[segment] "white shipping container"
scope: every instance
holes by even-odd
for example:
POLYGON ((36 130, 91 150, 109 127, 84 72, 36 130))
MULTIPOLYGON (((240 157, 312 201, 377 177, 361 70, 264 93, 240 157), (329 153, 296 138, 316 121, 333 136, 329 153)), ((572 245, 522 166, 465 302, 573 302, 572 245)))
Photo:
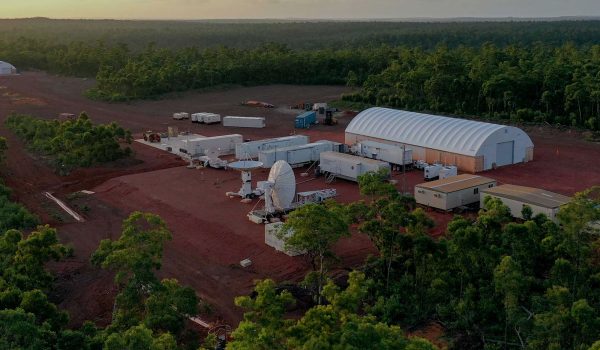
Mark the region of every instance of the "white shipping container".
POLYGON ((173 113, 173 119, 179 120, 184 119, 189 119, 189 113, 183 112, 173 113))
POLYGON ((225 116, 222 121, 223 126, 230 127, 238 127, 259 128, 264 128, 266 125, 264 117, 251 117, 229 116, 225 116))
POLYGON ((339 143, 328 141, 320 141, 303 145, 293 146, 258 152, 258 160, 263 163, 263 168, 270 168, 277 160, 284 160, 294 167, 299 166, 313 162, 318 161, 322 152, 333 151, 337 152, 339 143))
POLYGON ((199 113, 195 113, 191 115, 191 121, 193 122, 209 124, 215 123, 219 123, 221 120, 221 116, 218 114, 212 113, 203 112, 199 113))
POLYGON ((221 121, 221 117, 219 114, 209 113, 205 113, 203 116, 201 123, 202 122, 206 124, 213 124, 220 123, 221 121))
POLYGON ((259 140, 246 142, 236 145, 236 159, 246 159, 258 157, 258 152, 299 145, 306 145, 309 141, 309 137, 304 135, 295 135, 291 136, 288 136, 276 138, 259 140))
POLYGON ((364 140, 356 144, 355 150, 357 155, 373 159, 385 161, 395 165, 405 165, 412 164, 412 150, 407 148, 403 151, 401 146, 388 144, 368 140, 364 140))
POLYGON ((320 155, 320 171, 332 174, 338 177, 353 181, 357 181, 359 176, 369 172, 376 172, 382 169, 390 170, 390 164, 387 162, 336 152, 322 152, 320 155))
POLYGON ((244 141, 241 134, 233 134, 231 135, 226 135, 211 137, 199 138, 195 138, 181 141, 181 148, 185 149, 189 155, 207 155, 207 151, 212 149, 217 150, 219 156, 233 154, 235 153, 236 145, 244 141))

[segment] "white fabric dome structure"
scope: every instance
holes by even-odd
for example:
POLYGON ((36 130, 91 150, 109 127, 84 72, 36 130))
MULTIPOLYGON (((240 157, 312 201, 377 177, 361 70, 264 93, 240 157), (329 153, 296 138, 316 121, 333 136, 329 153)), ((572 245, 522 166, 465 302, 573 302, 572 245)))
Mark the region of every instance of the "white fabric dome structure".
POLYGON ((527 134, 521 129, 509 126, 405 111, 386 108, 373 107, 361 112, 352 120, 346 129, 345 140, 347 144, 352 145, 363 140, 371 140, 390 144, 405 145, 413 151, 413 160, 423 160, 430 163, 439 162, 450 165, 456 165, 460 170, 470 172, 478 172, 501 166, 529 161, 533 159, 533 143, 527 134))
POLYGON ((17 70, 14 66, 9 63, 2 61, 0 61, 0 76, 11 75, 13 75, 17 74, 17 70))

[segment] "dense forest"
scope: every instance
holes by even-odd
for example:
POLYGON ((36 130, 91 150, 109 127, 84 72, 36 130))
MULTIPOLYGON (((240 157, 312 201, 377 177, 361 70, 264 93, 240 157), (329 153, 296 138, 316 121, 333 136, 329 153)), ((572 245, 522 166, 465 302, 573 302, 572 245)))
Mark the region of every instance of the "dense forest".
POLYGON ((542 122, 600 130, 600 26, 600 21, 444 23, 320 23, 239 23, 185 22, 176 27, 173 22, 155 23, 165 31, 158 33, 147 28, 152 22, 115 22, 113 27, 102 21, 55 21, 38 19, 30 20, 0 21, 0 26, 8 26, 10 35, 0 36, 0 57, 24 69, 40 69, 66 75, 96 78, 97 86, 88 92, 89 97, 112 101, 123 101, 158 97, 169 92, 208 88, 221 85, 296 84, 346 84, 357 87, 359 91, 343 97, 346 105, 357 107, 376 105, 457 115, 474 116, 518 122, 542 122), (322 44, 304 47, 293 42, 304 35, 314 37, 322 44), (337 25, 344 34, 337 35, 346 44, 337 45, 326 39, 337 25), (59 40, 47 38, 69 30, 82 29, 59 40), (227 41, 228 36, 247 39, 248 47, 227 41), (205 35, 210 38, 207 45, 190 38, 195 35, 205 35), (179 45, 170 40, 175 33, 188 40, 179 45), (384 37, 388 39, 359 39, 361 35, 384 37), (365 31, 347 29, 365 26, 365 31), (87 22, 94 30, 81 27, 87 22), (275 26, 279 30, 267 30, 268 26, 275 26), (110 31, 118 32, 116 41, 110 31), (107 41, 102 32, 114 39, 107 41), (69 41, 80 36, 82 41, 69 41))
POLYGON ((190 47, 205 48, 220 46, 236 48, 253 48, 268 43, 283 44, 293 49, 316 49, 387 45, 414 47, 430 49, 442 43, 451 47, 464 46, 479 46, 487 42, 493 42, 500 46, 513 45, 530 45, 540 41, 553 46, 560 46, 570 41, 578 45, 588 45, 600 42, 600 20, 517 21, 455 21, 404 22, 376 21, 335 21, 269 20, 156 21, 90 20, 59 20, 39 18, 27 19, 0 19, 0 41, 24 38, 37 39, 63 45, 73 41, 88 42, 103 41, 110 45, 124 43, 136 50, 144 49, 149 42, 155 42, 158 47, 173 49, 190 47))
POLYGON ((74 120, 45 120, 26 115, 10 115, 5 123, 12 131, 25 140, 29 148, 35 152, 47 157, 57 172, 65 174, 78 167, 85 167, 117 160, 131 155, 132 151, 129 147, 122 147, 120 142, 131 143, 132 139, 131 133, 114 123, 106 125, 93 125, 87 114, 83 113, 74 120))

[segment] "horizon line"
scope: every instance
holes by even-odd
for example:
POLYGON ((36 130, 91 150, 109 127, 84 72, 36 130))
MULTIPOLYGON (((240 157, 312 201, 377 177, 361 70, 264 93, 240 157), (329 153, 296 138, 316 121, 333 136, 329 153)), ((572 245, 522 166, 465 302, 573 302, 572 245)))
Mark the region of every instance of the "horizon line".
POLYGON ((494 21, 509 20, 519 20, 523 21, 532 20, 558 20, 562 19, 579 20, 583 19, 592 20, 600 20, 600 15, 563 15, 559 16, 541 16, 537 17, 527 16, 482 16, 438 17, 425 17, 421 16, 409 17, 329 17, 318 18, 298 17, 275 17, 253 18, 154 18, 117 18, 95 17, 66 17, 62 18, 56 17, 39 16, 25 17, 0 17, 0 20, 27 20, 36 19, 59 20, 103 20, 126 21, 180 21, 184 22, 195 21, 290 21, 394 21, 398 22, 407 21, 435 21, 490 20, 494 21))

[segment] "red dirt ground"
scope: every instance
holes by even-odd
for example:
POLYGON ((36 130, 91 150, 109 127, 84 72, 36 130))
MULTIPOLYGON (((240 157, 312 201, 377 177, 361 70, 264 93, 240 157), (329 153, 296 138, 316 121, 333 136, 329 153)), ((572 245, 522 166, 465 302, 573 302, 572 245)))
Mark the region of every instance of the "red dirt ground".
MULTIPOLYGON (((114 293, 111 274, 93 267, 88 263, 90 255, 104 238, 119 238, 121 221, 133 210, 151 211, 163 217, 173 232, 173 239, 166 247, 161 277, 174 277, 196 289, 200 295, 214 306, 217 315, 234 325, 241 318, 241 311, 233 306, 233 298, 251 291, 253 280, 268 277, 281 281, 300 279, 308 268, 302 257, 290 258, 264 245, 263 227, 249 222, 244 215, 254 206, 225 197, 225 191, 237 190, 240 186, 239 173, 213 169, 191 170, 181 166, 182 162, 170 154, 136 143, 132 146, 141 164, 119 164, 76 171, 68 177, 60 177, 25 151, 22 143, 1 124, 0 135, 7 137, 10 149, 6 165, 0 172, 9 186, 13 187, 16 198, 47 221, 58 227, 61 240, 74 246, 76 257, 52 266, 59 275, 59 282, 53 296, 71 313, 73 325, 90 318, 102 325, 109 321, 114 293), (58 222, 49 214, 40 192, 50 190, 63 200, 69 193, 85 189, 97 191, 89 199, 90 210, 84 223, 58 222), (239 260, 250 257, 254 264, 248 269, 239 268, 239 260)), ((264 100, 281 106, 302 101, 325 101, 335 98, 347 89, 342 87, 296 86, 275 86, 240 88, 220 92, 188 93, 169 99, 122 104, 112 104, 87 100, 81 93, 94 83, 88 80, 58 77, 40 73, 26 73, 22 76, 0 78, 0 119, 12 111, 52 118, 63 112, 77 113, 85 109, 96 123, 116 121, 138 134, 146 129, 165 130, 168 125, 177 125, 181 129, 209 136, 230 133, 241 133, 246 138, 254 139, 286 135, 293 132, 293 114, 284 108, 268 109, 252 108, 239 105, 241 101, 249 99, 264 100), (185 121, 174 121, 168 117, 175 111, 205 111, 231 115, 256 115, 267 117, 266 129, 243 129, 198 125, 185 121)), ((576 132, 562 132, 547 128, 527 129, 535 144, 534 162, 482 173, 501 182, 540 187, 568 195, 600 183, 600 145, 587 142, 576 132)), ((375 253, 371 243, 364 235, 354 234, 352 238, 342 240, 335 249, 341 258, 340 268, 360 265, 367 254, 375 253)), ((334 187, 339 191, 338 201, 348 202, 360 199, 356 184, 340 180, 328 185, 319 179, 300 184, 300 190, 334 187)), ((343 141, 343 131, 352 116, 348 115, 336 126, 317 126, 308 130, 296 131, 310 136, 312 140, 327 139, 343 141)), ((436 236, 442 235, 452 214, 428 211, 438 224, 431 234, 436 236)), ((412 192, 415 185, 422 182, 422 173, 410 170, 405 177, 407 191, 412 192)), ((255 173, 255 180, 265 179, 267 171, 255 173)), ((402 186, 402 175, 394 174, 400 190, 402 186)), ((298 176, 298 182, 309 179, 298 176)))

